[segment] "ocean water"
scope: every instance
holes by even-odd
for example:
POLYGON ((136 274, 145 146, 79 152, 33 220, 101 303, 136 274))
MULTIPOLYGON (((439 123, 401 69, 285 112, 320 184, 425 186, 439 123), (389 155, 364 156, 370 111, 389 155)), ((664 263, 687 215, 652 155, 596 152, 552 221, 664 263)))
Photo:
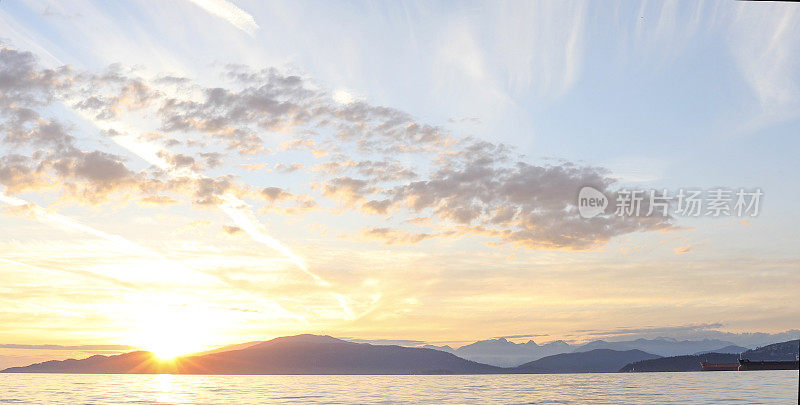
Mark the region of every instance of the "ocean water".
POLYGON ((306 404, 391 404, 395 403, 450 404, 746 404, 797 404, 798 371, 759 371, 753 372, 637 373, 631 374, 493 375, 427 376, 208 376, 186 375, 86 375, 64 374, 0 374, 0 403, 49 404, 53 403, 82 404, 114 403, 122 404, 237 404, 289 403, 306 404))

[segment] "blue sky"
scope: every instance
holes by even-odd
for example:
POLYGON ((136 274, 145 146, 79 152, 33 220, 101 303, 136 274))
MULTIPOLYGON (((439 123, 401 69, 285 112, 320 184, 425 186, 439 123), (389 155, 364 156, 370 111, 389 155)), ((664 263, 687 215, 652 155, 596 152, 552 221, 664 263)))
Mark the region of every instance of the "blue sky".
MULTIPOLYGON (((74 271, 145 284, 173 308, 195 302, 200 308, 187 319, 223 308, 247 308, 217 328, 198 347, 313 330, 364 338, 399 338, 442 341, 485 338, 463 314, 469 313, 495 336, 534 333, 581 340, 576 331, 714 324, 728 332, 787 330, 799 313, 785 304, 800 276, 797 161, 800 97, 800 12, 794 4, 730 2, 491 2, 281 2, 169 1, 93 2, 4 1, 0 6, 0 40, 7 49, 34 56, 37 70, 70 64, 76 73, 101 75, 112 63, 125 80, 141 79, 159 101, 139 106, 122 99, 112 120, 75 107, 82 98, 117 91, 106 79, 72 79, 91 86, 83 93, 57 92, 49 104, 35 106, 42 116, 67 123, 76 150, 108 153, 141 181, 171 178, 199 184, 155 194, 127 177, 121 187, 88 202, 86 191, 99 177, 49 179, 85 191, 80 198, 68 187, 5 183, 8 207, 26 200, 74 222, 9 209, 0 221, 10 232, 0 249, 9 253, 4 273, 21 294, 8 299, 15 309, 8 311, 3 338, 10 343, 151 345, 145 327, 125 328, 91 304, 97 300, 75 286, 57 290, 47 301, 35 293, 47 284, 23 265, 74 271), (643 222, 639 232, 611 223, 609 234, 558 213, 550 204, 577 187, 592 170, 549 186, 551 172, 536 178, 506 176, 520 162, 539 168, 599 167, 616 188, 760 188, 765 192, 758 218, 674 218, 666 229, 643 222), (261 150, 249 153, 225 143, 214 130, 165 130, 163 98, 198 101, 208 89, 219 88, 238 95, 269 80, 236 81, 227 71, 254 73, 271 66, 283 78, 295 75, 316 98, 297 98, 304 107, 322 106, 357 135, 346 139, 336 126, 314 122, 259 128, 264 116, 224 124, 230 129, 255 130, 261 150), (493 189, 530 215, 546 215, 524 235, 522 222, 498 225, 488 219, 503 210, 460 188, 443 198, 438 170, 449 169, 465 176, 479 154, 469 147, 470 139, 511 148, 492 163, 498 183, 529 179, 531 187, 521 190, 508 183, 493 189), (368 109, 391 108, 386 120, 429 127, 438 140, 409 142, 357 133, 365 122, 343 117, 354 105, 368 109), (33 309, 56 305, 91 318, 96 328, 83 334, 65 325, 52 342, 42 337, 42 325, 22 321, 33 309), (236 198, 252 209, 235 213, 198 203, 202 178, 219 179, 234 178, 236 198), (142 249, 115 268, 97 251, 123 249, 121 238, 142 249), (190 299, 174 280, 195 280, 205 292, 190 299), (359 140, 406 148, 406 152, 359 149, 359 140), (193 157, 192 169, 146 157, 150 152, 164 158, 193 157), (157 271, 134 277, 125 271, 152 260, 157 271), (103 135, 109 127, 125 131, 128 141, 103 135), (322 167, 332 162, 349 165, 336 175, 322 167), (222 164, 200 164, 206 153, 218 154, 222 164), (186 88, 160 80, 167 76, 185 78, 186 88), (560 243, 562 235, 576 236, 587 244, 560 243), (391 181, 376 179, 378 168, 394 176, 391 181), (473 208, 483 213, 463 222, 473 208), (62 251, 80 252, 66 261, 62 251), (429 197, 435 202, 416 210, 429 197)), ((106 297, 132 320, 144 301, 139 292, 116 300, 113 288, 106 297)), ((38 144, 0 144, 4 157, 19 154, 35 160, 38 144)), ((176 109, 173 118, 193 111, 176 109)))

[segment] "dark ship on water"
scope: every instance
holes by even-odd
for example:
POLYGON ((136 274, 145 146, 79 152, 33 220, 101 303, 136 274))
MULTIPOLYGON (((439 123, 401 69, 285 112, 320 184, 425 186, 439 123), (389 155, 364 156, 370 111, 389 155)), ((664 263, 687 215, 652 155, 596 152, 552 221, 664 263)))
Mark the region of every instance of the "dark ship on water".
POLYGON ((800 369, 798 360, 774 361, 752 361, 748 359, 741 359, 736 363, 714 363, 702 362, 700 363, 702 371, 748 371, 771 370, 796 370, 800 369))
POLYGON ((748 359, 740 359, 738 369, 740 371, 774 370, 798 370, 800 362, 798 360, 778 361, 752 361, 748 359))
POLYGON ((699 364, 701 364, 701 371, 739 371, 739 363, 711 363, 704 361, 699 364))

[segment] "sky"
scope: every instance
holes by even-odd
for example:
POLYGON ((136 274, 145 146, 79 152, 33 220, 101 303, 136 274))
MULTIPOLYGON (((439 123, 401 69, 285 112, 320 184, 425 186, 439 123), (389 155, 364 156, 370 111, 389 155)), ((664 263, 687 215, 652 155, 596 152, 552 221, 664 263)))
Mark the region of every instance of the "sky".
POLYGON ((140 348, 168 353, 188 353, 222 345, 302 333, 318 333, 361 339, 399 339, 437 343, 467 342, 498 336, 536 336, 536 342, 647 337, 701 338, 796 330, 800 307, 794 304, 800 284, 797 135, 800 125, 800 10, 794 4, 733 2, 276 2, 201 0, 106 2, 9 1, 0 2, 0 284, 0 360, 6 363, 140 348), (761 190, 758 215, 620 217, 608 212, 591 220, 577 215, 577 195, 585 185, 614 196, 625 190, 761 190))

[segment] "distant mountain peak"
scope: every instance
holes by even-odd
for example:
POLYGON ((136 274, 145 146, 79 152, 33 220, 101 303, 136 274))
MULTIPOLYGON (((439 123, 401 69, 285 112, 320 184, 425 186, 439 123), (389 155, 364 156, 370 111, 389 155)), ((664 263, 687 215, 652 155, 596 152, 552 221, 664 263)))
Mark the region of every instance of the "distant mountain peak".
POLYGON ((331 336, 327 335, 303 334, 298 335, 279 337, 266 342, 289 341, 297 342, 316 343, 352 343, 341 339, 335 338, 331 336))
POLYGON ((249 347, 260 348, 272 346, 279 344, 293 343, 302 344, 359 344, 346 341, 326 335, 301 334, 299 335, 279 337, 266 341, 264 341, 249 347))

